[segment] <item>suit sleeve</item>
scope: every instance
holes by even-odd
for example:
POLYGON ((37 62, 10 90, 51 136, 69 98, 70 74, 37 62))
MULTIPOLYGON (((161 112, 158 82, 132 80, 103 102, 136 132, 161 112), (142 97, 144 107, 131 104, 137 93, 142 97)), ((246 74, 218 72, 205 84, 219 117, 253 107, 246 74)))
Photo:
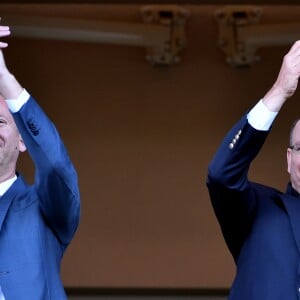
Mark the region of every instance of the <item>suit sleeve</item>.
POLYGON ((250 126, 246 115, 237 123, 236 123, 226 136, 211 162, 208 169, 207 184, 212 204, 226 242, 235 260, 237 259, 244 240, 251 227, 256 204, 256 199, 255 190, 252 183, 248 179, 248 171, 251 163, 258 153, 262 146, 268 134, 268 131, 259 131, 250 126))
POLYGON ((80 199, 77 174, 64 145, 54 125, 49 119, 34 99, 31 96, 27 103, 23 106, 19 112, 13 114, 15 121, 35 166, 35 185, 40 201, 40 205, 41 211, 47 223, 52 229, 62 244, 65 245, 69 244, 78 226, 80 213, 80 199))

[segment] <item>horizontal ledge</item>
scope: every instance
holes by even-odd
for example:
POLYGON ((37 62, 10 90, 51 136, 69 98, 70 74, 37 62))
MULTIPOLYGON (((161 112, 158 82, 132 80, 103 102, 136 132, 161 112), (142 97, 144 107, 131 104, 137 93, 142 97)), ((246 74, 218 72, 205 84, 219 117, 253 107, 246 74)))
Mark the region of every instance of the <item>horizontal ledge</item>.
POLYGON ((175 4, 180 5, 180 4, 203 5, 256 5, 300 5, 298 0, 262 0, 251 0, 241 2, 240 0, 232 0, 228 1, 224 0, 176 0, 178 1, 170 0, 85 0, 38 0, 2 0, 0 5, 3 4, 136 4, 140 5, 151 4, 175 4))
POLYGON ((68 296, 81 296, 85 295, 92 296, 116 296, 114 295, 123 296, 149 296, 147 295, 156 296, 217 296, 227 296, 229 292, 229 289, 223 288, 147 288, 116 288, 86 287, 66 287, 65 289, 68 296))

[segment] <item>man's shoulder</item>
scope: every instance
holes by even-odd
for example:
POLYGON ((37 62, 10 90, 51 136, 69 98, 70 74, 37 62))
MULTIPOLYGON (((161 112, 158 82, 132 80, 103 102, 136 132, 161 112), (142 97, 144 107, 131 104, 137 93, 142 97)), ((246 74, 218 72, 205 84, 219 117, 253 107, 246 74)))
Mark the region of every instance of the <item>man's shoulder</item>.
POLYGON ((252 188, 253 188, 257 191, 262 194, 269 195, 275 195, 279 196, 283 194, 284 193, 280 190, 274 187, 264 184, 255 182, 251 182, 252 188))
POLYGON ((12 209, 15 210, 19 210, 31 206, 35 203, 38 203, 38 196, 37 194, 35 185, 29 185, 25 180, 22 175, 19 175, 18 178, 15 183, 11 187, 9 192, 14 196, 14 200, 12 204, 12 209))

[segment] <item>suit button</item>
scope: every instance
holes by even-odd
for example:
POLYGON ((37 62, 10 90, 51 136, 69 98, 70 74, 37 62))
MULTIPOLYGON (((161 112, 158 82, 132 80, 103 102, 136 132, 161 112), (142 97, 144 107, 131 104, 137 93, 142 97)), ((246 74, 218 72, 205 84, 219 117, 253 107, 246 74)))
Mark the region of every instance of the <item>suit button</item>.
POLYGON ((234 147, 234 143, 230 143, 229 145, 229 149, 233 149, 234 147))

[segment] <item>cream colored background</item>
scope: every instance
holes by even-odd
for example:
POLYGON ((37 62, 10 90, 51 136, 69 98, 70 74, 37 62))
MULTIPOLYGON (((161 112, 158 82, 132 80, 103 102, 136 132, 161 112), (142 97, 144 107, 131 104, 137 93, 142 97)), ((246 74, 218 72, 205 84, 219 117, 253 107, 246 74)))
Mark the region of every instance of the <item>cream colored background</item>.
MULTIPOLYGON (((234 275, 234 265, 222 238, 210 204, 205 183, 207 166, 222 138, 231 125, 271 87, 288 47, 260 49, 261 61, 250 68, 234 69, 226 65, 224 55, 217 46, 218 27, 213 15, 218 6, 197 6, 187 5, 187 9, 191 12, 187 26, 188 45, 182 55, 182 63, 166 68, 156 68, 145 62, 145 49, 136 47, 10 38, 9 48, 5 50, 8 65, 22 83, 35 97, 57 125, 78 171, 82 198, 82 217, 79 229, 73 242, 67 251, 63 262, 62 275, 66 286, 91 287, 142 287, 211 288, 228 287, 234 275)), ((289 128, 293 119, 300 115, 300 96, 298 91, 294 98, 284 107, 262 152, 255 162, 251 174, 252 179, 284 190, 287 180, 285 157, 289 128)), ((28 13, 98 19, 107 19, 140 21, 140 5, 37 5, 1 5, 0 10, 5 24, 5 12, 28 13)), ((282 22, 300 19, 300 6, 265 7, 262 22, 282 22)), ((25 155, 19 168, 31 181, 33 168, 25 155)))

